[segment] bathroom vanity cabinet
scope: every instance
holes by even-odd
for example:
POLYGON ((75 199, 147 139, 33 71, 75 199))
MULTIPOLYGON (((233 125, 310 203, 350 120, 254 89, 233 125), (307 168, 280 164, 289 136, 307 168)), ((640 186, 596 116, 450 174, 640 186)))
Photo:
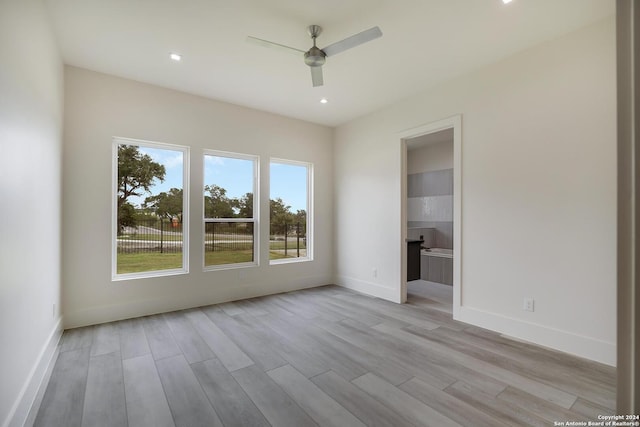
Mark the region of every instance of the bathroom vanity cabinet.
POLYGON ((407 239, 407 281, 418 280, 421 278, 421 255, 420 251, 423 240, 411 239, 407 239))
POLYGON ((452 258, 435 255, 431 255, 423 254, 421 257, 421 268, 420 272, 422 280, 450 285, 453 285, 453 260, 452 258))

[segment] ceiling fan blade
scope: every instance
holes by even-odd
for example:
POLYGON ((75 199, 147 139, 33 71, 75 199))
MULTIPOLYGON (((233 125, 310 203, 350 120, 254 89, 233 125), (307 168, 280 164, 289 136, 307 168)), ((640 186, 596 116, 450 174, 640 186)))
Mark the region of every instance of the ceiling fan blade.
POLYGON ((306 52, 303 50, 276 43, 251 36, 247 36, 246 41, 264 47, 276 49, 285 52, 296 55, 300 55, 306 52))
POLYGON ((379 27, 376 26, 369 29, 332 44, 322 49, 327 56, 332 56, 382 36, 382 33, 379 27))
POLYGON ((323 86, 323 78, 322 67, 320 66, 310 66, 311 72, 313 87, 323 86))

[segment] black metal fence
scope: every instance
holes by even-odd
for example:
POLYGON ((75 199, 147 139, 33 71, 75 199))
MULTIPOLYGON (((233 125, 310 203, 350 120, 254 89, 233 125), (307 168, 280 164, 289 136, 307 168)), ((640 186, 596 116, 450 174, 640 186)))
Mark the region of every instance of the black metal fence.
MULTIPOLYGON (((151 219, 137 220, 135 226, 124 227, 117 236, 117 253, 182 253, 183 241, 183 230, 180 221, 163 218, 151 219)), ((205 222, 205 252, 253 251, 254 243, 254 222, 205 222)), ((271 224, 271 235, 270 250, 286 257, 297 257, 306 256, 306 236, 304 224, 298 223, 287 223, 283 224, 271 224)))
POLYGON ((117 247, 118 253, 146 253, 150 252, 169 253, 177 253, 182 252, 183 240, 182 224, 176 219, 159 218, 157 219, 149 219, 137 220, 135 226, 127 226, 122 229, 117 237, 117 247))
POLYGON ((205 222, 205 252, 228 251, 240 251, 253 250, 254 242, 254 226, 253 222, 205 222))
POLYGON ((306 228, 304 224, 298 223, 271 223, 270 228, 271 239, 270 246, 270 251, 273 253, 279 253, 285 257, 297 257, 306 256, 306 228))

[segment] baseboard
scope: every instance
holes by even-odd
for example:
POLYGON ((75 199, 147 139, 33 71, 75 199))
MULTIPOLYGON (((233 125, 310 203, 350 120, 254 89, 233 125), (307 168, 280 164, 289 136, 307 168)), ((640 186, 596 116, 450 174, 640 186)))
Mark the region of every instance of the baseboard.
POLYGON ((23 427, 28 418, 34 403, 44 383, 43 382, 55 361, 54 357, 57 351, 57 347, 63 332, 62 326, 63 322, 61 316, 54 326, 37 359, 13 407, 3 425, 3 427, 23 427))
POLYGON ((527 322, 517 319, 468 307, 461 306, 456 320, 460 321, 495 331, 514 338, 598 362, 615 367, 616 363, 616 344, 557 329, 551 328, 538 324, 527 322))
POLYGON ((336 276, 336 285, 340 286, 366 294, 397 303, 401 303, 400 298, 400 293, 398 289, 381 285, 377 283, 365 281, 345 276, 336 276))
POLYGON ((161 313, 210 305, 281 293, 321 286, 333 283, 333 277, 327 276, 300 276, 291 278, 288 281, 268 286, 263 284, 249 283, 226 288, 218 288, 213 292, 207 295, 192 295, 185 293, 181 298, 164 296, 140 300, 128 301, 124 303, 96 306, 65 312, 65 329, 80 327, 161 313))

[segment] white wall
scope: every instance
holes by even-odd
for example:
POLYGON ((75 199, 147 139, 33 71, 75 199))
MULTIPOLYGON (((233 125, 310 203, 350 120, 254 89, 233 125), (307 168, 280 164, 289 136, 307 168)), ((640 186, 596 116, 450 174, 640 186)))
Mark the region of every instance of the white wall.
POLYGON ((333 279, 332 249, 333 130, 326 127, 81 69, 65 67, 65 109, 63 207, 63 264, 65 328, 225 301, 331 283, 333 279), (311 162, 315 172, 315 261, 273 266, 268 265, 268 197, 264 197, 261 209, 261 234, 262 256, 260 268, 202 272, 202 208, 203 152, 205 148, 260 155, 261 159, 261 195, 268 195, 269 157, 311 162), (191 146, 190 274, 186 275, 112 282, 111 276, 112 136, 117 136, 191 146))
POLYGON ((38 0, 7 0, 0 3, 0 118, 0 199, 2 213, 0 225, 0 425, 22 425, 60 335, 60 270, 61 174, 63 83, 63 71, 62 64, 49 27, 44 6, 38 0))
POLYGON ((454 163, 453 154, 453 140, 429 145, 408 151, 407 156, 407 173, 412 174, 449 169, 453 168, 454 163))
POLYGON ((404 130, 462 113, 462 304, 459 319, 504 333, 610 364, 615 364, 616 274, 616 169, 615 22, 611 18, 531 49, 338 128, 335 145, 335 201, 336 277, 338 284, 396 301, 400 300, 402 231, 401 226, 401 146, 398 135, 404 130), (535 297, 535 313, 521 310, 523 297, 535 297), (373 278, 372 269, 377 268, 377 278, 373 278))

